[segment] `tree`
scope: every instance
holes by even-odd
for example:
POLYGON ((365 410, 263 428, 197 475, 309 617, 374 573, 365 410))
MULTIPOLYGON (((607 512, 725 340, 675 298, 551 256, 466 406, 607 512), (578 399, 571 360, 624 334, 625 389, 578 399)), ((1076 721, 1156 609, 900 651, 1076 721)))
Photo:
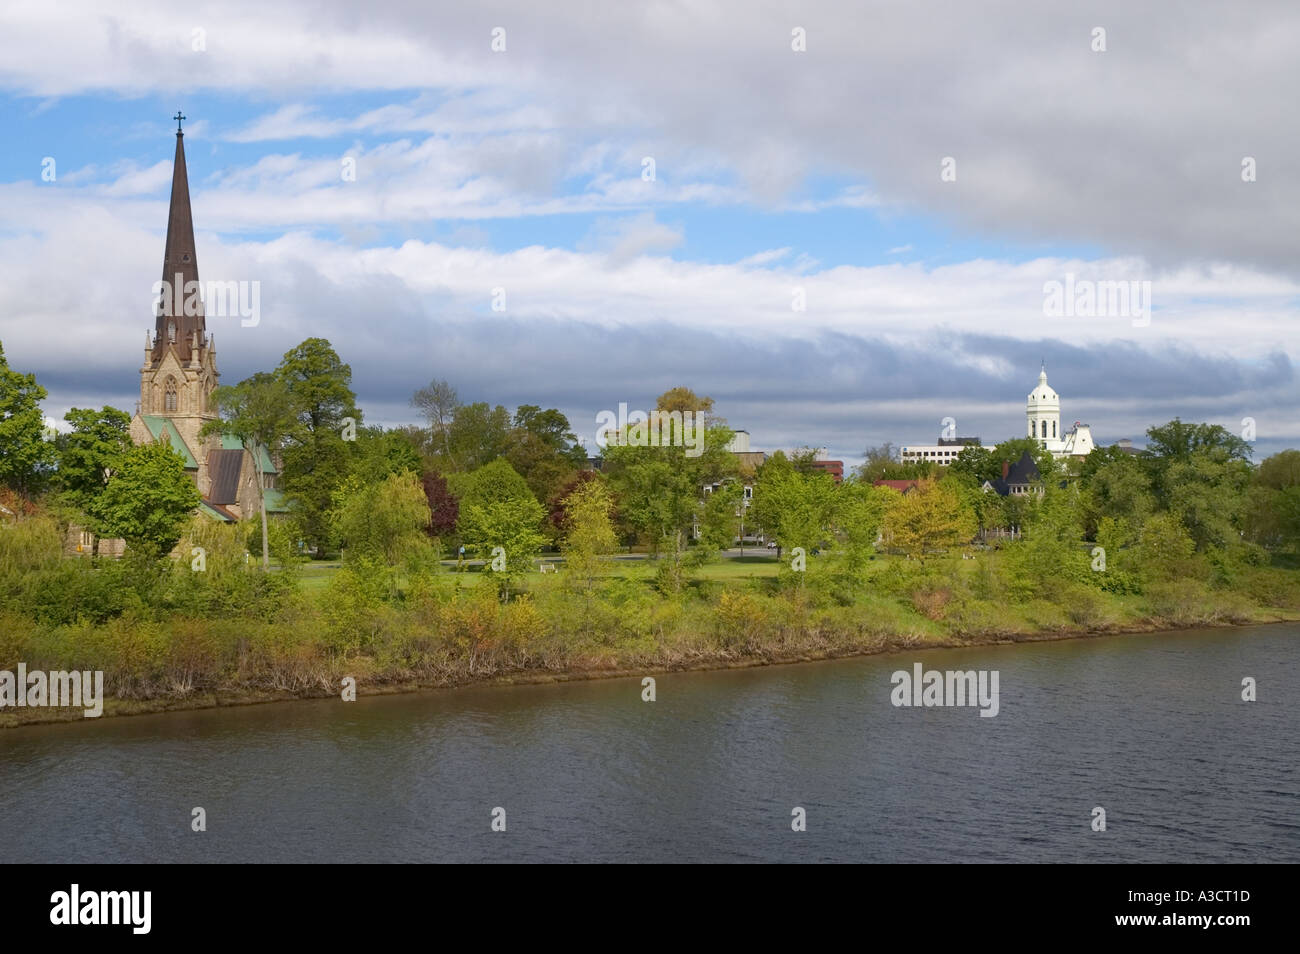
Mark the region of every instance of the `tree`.
MULTIPOLYGON (((1131 454, 1112 458, 1096 468, 1083 484, 1085 495, 1081 502, 1084 519, 1084 535, 1093 540, 1102 520, 1108 518, 1119 520, 1135 533, 1155 509, 1156 503, 1150 488, 1150 479, 1147 469, 1131 454)), ((1081 483, 1086 480, 1081 474, 1081 483)))
POLYGON ((365 482, 376 482, 394 473, 420 474, 422 469, 419 449, 412 443, 409 433, 401 429, 386 429, 376 426, 359 427, 350 448, 349 473, 358 475, 365 482))
POLYGON ((430 513, 428 532, 430 536, 441 539, 454 533, 459 515, 459 502, 449 489, 447 480, 439 473, 431 472, 423 476, 422 483, 430 513))
POLYGON ((1147 429, 1148 443, 1144 456, 1159 458, 1169 461, 1188 460, 1197 452, 1204 452, 1230 460, 1247 460, 1253 453, 1248 442, 1218 425, 1184 422, 1176 418, 1169 423, 1147 429))
POLYGON ((1142 528, 1138 550, 1142 575, 1152 581, 1167 581, 1196 576, 1197 569, 1194 557, 1195 543, 1190 534, 1173 514, 1155 514, 1146 520, 1142 528))
POLYGON ((966 445, 957 455, 948 466, 948 472, 963 479, 972 486, 981 487, 987 481, 1001 478, 1001 461, 994 458, 993 449, 977 445, 966 445))
POLYGON ((834 523, 844 539, 847 570, 855 575, 861 572, 874 549, 886 511, 891 501, 891 490, 860 480, 851 480, 843 483, 834 490, 834 523))
POLYGON ((776 539, 780 548, 802 547, 808 552, 829 539, 834 515, 834 482, 830 475, 822 471, 803 472, 797 469, 797 464, 778 450, 759 470, 750 511, 750 519, 763 528, 765 534, 776 539))
POLYGON ((335 493, 335 503, 329 514, 335 532, 344 542, 344 558, 350 562, 372 561, 391 569, 402 564, 428 555, 428 541, 426 531, 430 521, 430 511, 422 484, 414 474, 407 472, 391 473, 377 482, 367 483, 354 474, 335 493))
POLYGON ((1260 485, 1277 490, 1285 490, 1292 487, 1300 486, 1300 450, 1286 450, 1267 458, 1261 462, 1257 474, 1257 480, 1260 485))
POLYGON ((707 495, 700 509, 697 522, 699 533, 693 556, 695 565, 702 565, 722 551, 730 547, 739 535, 739 528, 744 501, 742 484, 728 479, 707 495))
POLYGON ((512 584, 523 576, 531 566, 532 558, 545 540, 539 528, 545 512, 521 477, 502 459, 497 459, 465 476, 456 489, 461 490, 458 528, 465 545, 487 562, 485 572, 495 575, 500 596, 507 598, 512 584))
POLYGON ((508 436, 511 429, 511 416, 504 406, 491 407, 484 401, 458 407, 449 430, 449 456, 458 468, 465 472, 476 470, 505 453, 508 446, 508 436))
POLYGON ((321 338, 309 338, 285 354, 275 373, 289 391, 295 422, 286 437, 283 453, 283 484, 304 534, 314 549, 323 550, 328 542, 328 512, 332 504, 332 495, 348 474, 349 455, 343 432, 349 417, 354 425, 360 423, 361 415, 355 404, 355 396, 350 387, 352 369, 339 359, 329 342, 321 338))
POLYGON ((974 516, 952 487, 940 482, 923 481, 906 494, 895 492, 885 513, 884 534, 891 545, 900 549, 910 557, 924 563, 926 554, 965 543, 973 537, 976 527, 974 516))
POLYGON ((201 500, 196 484, 186 472, 184 459, 166 441, 134 447, 123 456, 119 467, 92 505, 92 515, 107 535, 124 538, 129 546, 149 556, 158 556, 169 552, 180 538, 191 513, 201 500))
POLYGON ((602 479, 582 483, 567 496, 564 503, 567 529, 562 549, 565 556, 565 570, 568 577, 579 585, 589 606, 596 579, 611 553, 617 548, 618 541, 612 518, 614 506, 613 496, 602 479))
MULTIPOLYGON (((123 411, 105 405, 100 411, 74 408, 65 414, 65 421, 72 425, 72 432, 58 435, 55 441, 58 462, 57 477, 59 485, 66 491, 71 502, 89 517, 95 501, 106 487, 111 476, 120 466, 122 459, 132 446, 129 431, 130 417, 123 411)), ((97 553, 101 528, 93 525, 96 534, 94 548, 97 553)))
POLYGON ((31 497, 41 486, 47 469, 53 460, 53 447, 45 438, 44 416, 39 403, 47 396, 46 390, 36 383, 35 375, 11 371, 0 344, 0 485, 7 486, 25 497, 31 497))
POLYGON ((649 540, 656 554, 665 551, 671 561, 660 569, 660 587, 675 592, 684 583, 683 562, 688 538, 704 505, 705 490, 737 474, 737 458, 726 449, 734 434, 723 420, 713 414, 714 400, 679 386, 663 393, 657 401, 655 411, 691 413, 699 443, 689 454, 682 442, 658 446, 612 445, 606 448, 604 470, 619 503, 619 515, 625 530, 649 540))
POLYGON ((857 479, 869 484, 877 480, 900 479, 892 476, 903 467, 899 461, 898 450, 890 441, 878 446, 868 446, 864 452, 864 462, 854 471, 857 479))
POLYGON ((711 397, 699 396, 691 389, 683 386, 678 386, 670 389, 659 396, 656 401, 656 409, 664 411, 692 412, 702 414, 707 418, 711 417, 714 407, 714 401, 711 397))
POLYGON ((269 544, 268 521, 265 503, 265 478, 262 461, 271 454, 296 421, 291 397, 283 379, 269 373, 260 372, 233 386, 217 387, 212 396, 219 410, 219 419, 205 423, 200 432, 201 439, 220 433, 231 434, 239 439, 244 450, 252 456, 262 533, 262 567, 269 571, 269 544))
POLYGON ((459 404, 456 390, 449 382, 436 378, 427 386, 416 391, 412 397, 411 404, 421 411, 429 423, 434 446, 450 460, 451 456, 450 441, 450 432, 459 404))

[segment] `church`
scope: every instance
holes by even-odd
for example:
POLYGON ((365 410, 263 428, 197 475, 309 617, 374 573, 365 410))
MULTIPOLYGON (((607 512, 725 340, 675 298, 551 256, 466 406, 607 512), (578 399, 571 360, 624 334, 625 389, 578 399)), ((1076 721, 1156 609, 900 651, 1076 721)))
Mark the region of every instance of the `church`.
POLYGON ((236 436, 224 434, 200 438, 202 425, 219 417, 211 394, 218 384, 217 354, 214 337, 207 332, 202 300, 193 301, 187 309, 188 289, 200 287, 181 121, 185 118, 178 113, 174 164, 163 264, 163 282, 173 293, 162 295, 156 308, 155 328, 146 334, 140 378, 140 397, 130 425, 130 436, 135 445, 166 440, 185 460, 186 470, 195 481, 202 496, 199 512, 221 521, 234 522, 259 513, 256 468, 263 474, 267 512, 285 511, 283 496, 277 486, 279 475, 275 461, 264 449, 257 461, 236 436))

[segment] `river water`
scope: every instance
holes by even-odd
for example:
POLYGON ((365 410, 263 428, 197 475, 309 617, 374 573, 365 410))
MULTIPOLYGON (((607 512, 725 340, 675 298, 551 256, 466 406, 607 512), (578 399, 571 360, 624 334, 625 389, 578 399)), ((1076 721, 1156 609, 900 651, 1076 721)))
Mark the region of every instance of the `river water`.
POLYGON ((1300 626, 1288 624, 900 654, 747 670, 657 675, 655 702, 644 702, 639 678, 512 688, 469 688, 344 701, 319 700, 0 730, 0 862, 697 861, 1298 862, 1300 853, 1300 626), (890 674, 919 662, 927 669, 998 671, 1000 712, 990 719, 974 708, 894 707, 890 674), (1242 701, 1242 678, 1258 681, 1258 702, 1242 701), (206 811, 207 831, 191 831, 193 808, 206 811), (1106 811, 1106 831, 1093 831, 1093 808, 1106 811), (806 831, 792 831, 793 809, 806 812, 806 831), (491 830, 496 808, 504 809, 505 831, 491 830))

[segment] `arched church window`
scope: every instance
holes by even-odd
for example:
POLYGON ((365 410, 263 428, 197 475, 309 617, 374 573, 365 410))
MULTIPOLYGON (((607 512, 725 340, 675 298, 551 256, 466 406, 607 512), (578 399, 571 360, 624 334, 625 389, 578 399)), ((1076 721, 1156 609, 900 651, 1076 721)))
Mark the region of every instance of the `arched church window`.
POLYGON ((174 322, 168 322, 167 333, 169 343, 174 343, 176 339, 176 328, 174 322))
POLYGON ((165 392, 165 411, 169 412, 173 412, 177 411, 178 397, 176 383, 174 378, 168 377, 165 392))
POLYGON ((1052 435, 1054 439, 1057 435, 1057 425, 1055 421, 1053 421, 1052 428, 1052 435))

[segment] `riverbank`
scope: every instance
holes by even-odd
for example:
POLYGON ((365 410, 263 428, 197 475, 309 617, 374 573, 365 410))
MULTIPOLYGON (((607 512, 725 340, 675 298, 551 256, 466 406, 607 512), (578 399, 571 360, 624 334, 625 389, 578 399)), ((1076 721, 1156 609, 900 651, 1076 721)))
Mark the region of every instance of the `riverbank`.
MULTIPOLYGON (((1096 627, 1065 624, 1034 629, 994 629, 958 636, 914 633, 870 634, 843 632, 814 632, 761 649, 723 649, 646 653, 631 661, 616 653, 559 666, 537 665, 506 669, 495 666, 476 672, 471 659, 465 667, 420 676, 376 670, 368 659, 336 660, 327 679, 322 672, 312 683, 293 688, 262 689, 247 687, 216 688, 148 698, 106 698, 102 718, 340 697, 343 678, 355 677, 357 696, 404 694, 470 686, 516 686, 659 675, 665 673, 765 667, 930 649, 957 648, 1169 632, 1203 628, 1224 628, 1300 621, 1300 609, 1272 608, 1243 611, 1239 608, 1221 616, 1173 619, 1154 617, 1096 627)), ((82 708, 25 708, 0 710, 0 728, 75 721, 85 718, 82 708)))

